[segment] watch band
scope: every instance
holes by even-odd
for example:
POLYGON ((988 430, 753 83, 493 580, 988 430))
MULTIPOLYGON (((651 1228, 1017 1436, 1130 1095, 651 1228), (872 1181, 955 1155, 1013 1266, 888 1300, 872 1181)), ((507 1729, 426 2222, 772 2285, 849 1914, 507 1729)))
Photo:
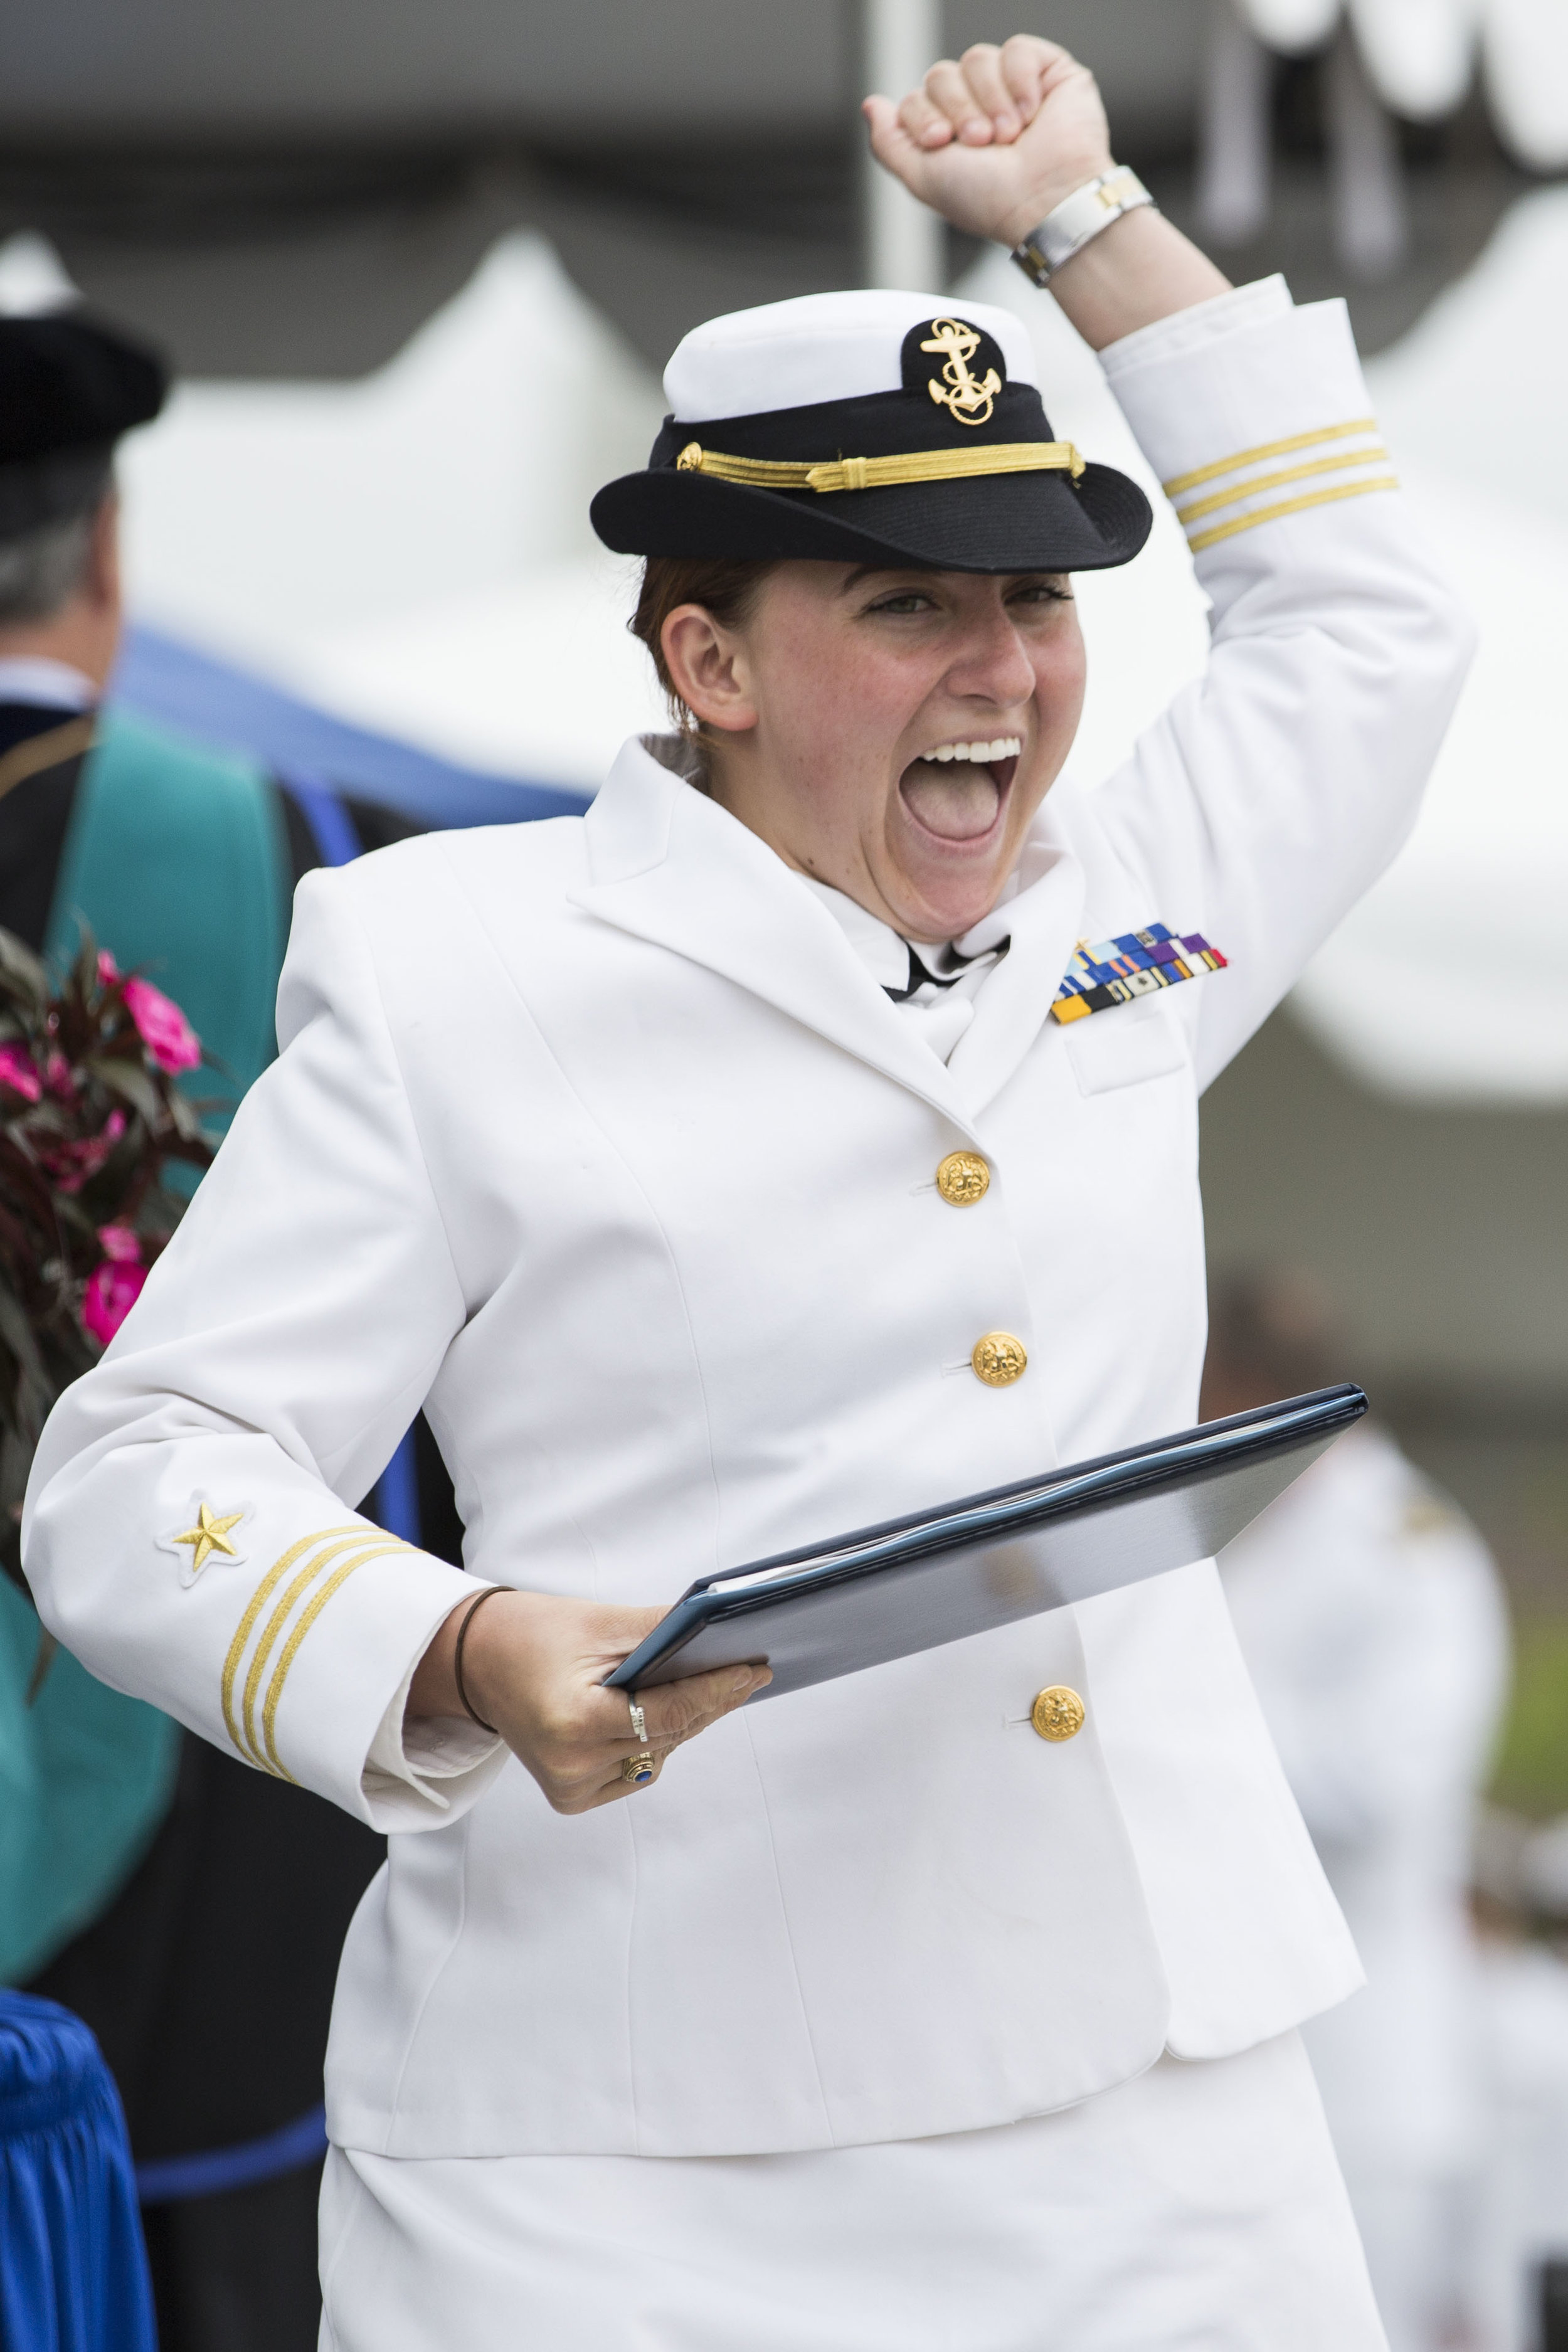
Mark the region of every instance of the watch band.
POLYGON ((1152 197, 1133 171, 1118 166, 1082 185, 1062 200, 1013 251, 1011 257, 1037 287, 1047 287, 1055 274, 1107 226, 1131 210, 1152 205, 1152 197))

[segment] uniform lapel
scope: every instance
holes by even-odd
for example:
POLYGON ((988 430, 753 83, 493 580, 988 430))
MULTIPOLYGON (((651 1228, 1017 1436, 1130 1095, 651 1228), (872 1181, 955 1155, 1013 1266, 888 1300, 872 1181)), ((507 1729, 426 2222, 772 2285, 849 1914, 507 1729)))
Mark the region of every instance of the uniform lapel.
POLYGON ((690 784, 672 774, 635 740, 626 744, 585 819, 592 880, 569 895, 583 910, 716 971, 926 1099, 958 1129, 972 1134, 965 1092, 879 989, 832 916, 764 843, 690 784))

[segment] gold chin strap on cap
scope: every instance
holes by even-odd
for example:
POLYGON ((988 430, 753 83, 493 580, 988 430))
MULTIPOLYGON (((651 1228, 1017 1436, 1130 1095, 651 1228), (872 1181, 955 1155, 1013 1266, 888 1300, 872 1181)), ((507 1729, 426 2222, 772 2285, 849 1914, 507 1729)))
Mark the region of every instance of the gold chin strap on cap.
POLYGON ((679 451, 677 470, 700 472, 737 484, 777 490, 807 489, 820 493, 852 491, 904 484, 1034 471, 1064 471, 1077 482, 1086 464, 1073 444, 1060 441, 998 443, 947 451, 942 450, 813 463, 756 459, 714 452, 693 441, 679 451))

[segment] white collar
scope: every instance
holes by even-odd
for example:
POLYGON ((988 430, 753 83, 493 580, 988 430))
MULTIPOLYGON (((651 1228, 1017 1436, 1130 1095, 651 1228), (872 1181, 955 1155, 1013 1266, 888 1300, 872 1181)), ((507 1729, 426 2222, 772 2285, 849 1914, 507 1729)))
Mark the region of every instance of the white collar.
POLYGON ((805 875, 800 878, 832 915, 877 984, 894 995, 899 1011, 917 1023, 921 1038, 945 1064, 974 1019, 978 992, 1000 961, 1001 941, 970 951, 956 942, 912 944, 845 893, 805 875), (919 979, 920 970, 935 978, 919 979))
POLYGON ((71 665, 46 656, 0 657, 0 701, 77 713, 94 708, 99 700, 99 689, 86 675, 71 665))
POLYGON ((901 991, 909 984, 910 973, 908 948, 902 937, 847 894, 809 876, 797 877, 831 913, 860 959, 880 987, 901 991))

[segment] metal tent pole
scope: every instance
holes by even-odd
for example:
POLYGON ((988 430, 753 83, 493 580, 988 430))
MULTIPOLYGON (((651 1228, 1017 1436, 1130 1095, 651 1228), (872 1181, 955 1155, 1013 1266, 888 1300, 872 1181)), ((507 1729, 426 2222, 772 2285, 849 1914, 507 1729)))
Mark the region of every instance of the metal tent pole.
POLYGON ((1328 57, 1326 92, 1329 138, 1331 200, 1336 247, 1342 262, 1357 278, 1373 283, 1393 275, 1407 259, 1411 242, 1408 204, 1395 125, 1371 84, 1350 25, 1342 23, 1328 57))
MULTIPOLYGON (((874 161, 867 148, 862 167, 863 273, 867 285, 941 293, 946 280, 944 224, 874 161)), ((942 51, 942 0, 860 0, 861 89, 881 91, 897 100, 918 82, 942 51)))
POLYGON ((1197 207, 1203 229, 1215 243, 1226 247, 1247 244, 1262 233, 1268 216, 1271 171, 1271 59, 1265 44, 1239 15, 1234 0, 1209 0, 1200 103, 1197 207))

